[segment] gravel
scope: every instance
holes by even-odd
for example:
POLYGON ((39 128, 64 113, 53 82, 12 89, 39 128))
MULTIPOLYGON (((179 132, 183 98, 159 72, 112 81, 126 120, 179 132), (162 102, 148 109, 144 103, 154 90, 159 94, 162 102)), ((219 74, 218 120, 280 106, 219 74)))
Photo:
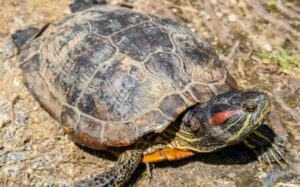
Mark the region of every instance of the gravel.
POLYGON ((267 187, 272 186, 278 179, 284 175, 284 172, 280 170, 276 169, 275 170, 271 170, 267 175, 267 177, 263 180, 263 184, 267 187))
POLYGON ((16 115, 16 119, 14 121, 14 125, 19 126, 20 126, 24 125, 26 121, 28 118, 28 113, 21 111, 19 111, 16 115))
MULTIPOLYGON (((17 29, 22 29, 30 25, 37 27, 50 23, 63 17, 69 12, 68 5, 74 0, 56 1, 46 0, 42 2, 47 6, 43 7, 40 0, 20 1, 15 2, 8 0, 1 4, 4 13, 3 22, 4 27, 0 31, 0 82, 0 187, 4 178, 8 186, 72 186, 73 182, 79 179, 96 174, 108 167, 113 165, 113 159, 102 152, 98 153, 86 151, 78 147, 70 140, 57 123, 38 103, 23 84, 21 76, 18 72, 19 59, 14 53, 14 49, 10 35, 17 29), (15 104, 14 112, 15 116, 14 123, 12 124, 11 100, 19 94, 21 99, 15 104)), ((286 172, 275 165, 274 167, 260 168, 258 162, 254 160, 237 160, 225 151, 217 153, 197 155, 191 158, 174 162, 168 162, 156 164, 151 164, 153 177, 151 181, 145 174, 145 166, 140 166, 129 182, 129 186, 228 186, 247 186, 251 184, 255 186, 271 186, 286 180, 288 184, 299 185, 299 181, 286 177, 286 172)), ((264 85, 268 81, 267 88, 263 90, 271 92, 273 76, 280 73, 274 73, 266 66, 262 68, 255 65, 268 63, 267 62, 250 58, 245 59, 243 55, 261 48, 274 52, 281 48, 279 36, 274 38, 268 29, 270 25, 263 22, 258 22, 254 19, 247 19, 252 16, 246 11, 244 17, 242 11, 245 7, 240 6, 242 1, 233 0, 227 1, 211 0, 225 33, 233 39, 242 41, 240 47, 236 50, 236 54, 232 56, 232 72, 239 84, 244 89, 254 86, 264 85), (240 67, 246 72, 243 78, 236 67, 245 63, 245 67, 240 67), (244 28, 248 29, 245 36, 240 36, 244 28), (254 83, 249 78, 252 74, 256 76, 254 83), (263 74, 258 73, 263 70, 263 74)), ((178 21, 189 26, 195 32, 199 33, 214 46, 218 54, 228 55, 231 46, 222 46, 213 30, 208 29, 207 26, 212 26, 207 12, 197 7, 189 7, 186 1, 181 0, 186 8, 195 8, 195 12, 191 11, 185 15, 177 11, 178 21)), ((292 164, 296 176, 300 171, 299 149, 300 135, 295 122, 278 116, 296 140, 290 149, 295 155, 292 164)), ((278 81, 285 81, 289 76, 283 73, 278 81)), ((173 1, 161 1, 172 8, 173 1)), ((290 92, 288 87, 281 89, 282 94, 290 92)), ((145 11, 151 6, 144 8, 137 6, 133 8, 145 11)), ((135 3, 145 4, 144 0, 136 0, 135 3)), ((250 152, 245 152, 245 157, 249 158, 250 152)), ((280 108, 275 104, 275 108, 281 112, 280 108)), ((300 105, 296 103, 297 107, 300 109, 300 105)), ((237 151, 237 155, 243 154, 237 151)), ((195 5, 194 1, 190 2, 195 5)))

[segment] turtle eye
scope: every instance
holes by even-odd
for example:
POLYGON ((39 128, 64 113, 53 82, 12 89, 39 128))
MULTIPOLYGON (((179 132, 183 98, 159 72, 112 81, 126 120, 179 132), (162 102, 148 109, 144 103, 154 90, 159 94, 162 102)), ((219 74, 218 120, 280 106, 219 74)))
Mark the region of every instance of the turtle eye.
POLYGON ((249 113, 255 112, 257 108, 257 104, 251 103, 244 103, 243 106, 243 110, 247 112, 251 112, 249 113))

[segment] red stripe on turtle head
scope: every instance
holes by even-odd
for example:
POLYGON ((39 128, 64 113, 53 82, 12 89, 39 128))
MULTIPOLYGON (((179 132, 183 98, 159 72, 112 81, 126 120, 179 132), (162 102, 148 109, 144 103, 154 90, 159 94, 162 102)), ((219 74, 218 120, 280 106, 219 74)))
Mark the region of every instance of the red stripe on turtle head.
POLYGON ((210 120, 203 123, 206 125, 220 125, 226 120, 235 114, 240 112, 242 110, 233 110, 229 111, 226 111, 214 114, 210 120))

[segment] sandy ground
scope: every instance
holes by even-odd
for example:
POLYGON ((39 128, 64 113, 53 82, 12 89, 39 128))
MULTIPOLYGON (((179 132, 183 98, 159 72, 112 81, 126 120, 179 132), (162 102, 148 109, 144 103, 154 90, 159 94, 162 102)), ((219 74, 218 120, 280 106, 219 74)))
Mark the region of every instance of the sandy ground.
MULTIPOLYGON (((272 112, 269 124, 285 140, 290 164, 288 168, 281 168, 276 165, 263 165, 256 161, 250 151, 240 145, 228 148, 217 153, 196 156, 187 160, 150 165, 152 172, 152 179, 147 173, 144 166, 140 166, 132 178, 126 185, 131 186, 274 186, 300 186, 300 75, 299 36, 295 31, 300 30, 300 23, 298 18, 291 18, 274 5, 274 1, 261 0, 267 13, 289 25, 295 30, 281 28, 277 25, 261 19, 244 1, 232 0, 224 1, 210 0, 222 31, 218 33, 215 28, 214 17, 208 10, 204 1, 186 1, 182 0, 170 1, 162 0, 130 1, 108 1, 109 4, 123 4, 148 13, 165 16, 175 20, 189 28, 209 41, 238 83, 243 89, 258 88, 269 94, 272 101, 272 112)), ((98 152, 90 150, 84 150, 70 141, 59 125, 38 103, 22 83, 22 73, 18 68, 19 62, 10 35, 19 29, 24 29, 32 26, 39 27, 58 20, 71 13, 68 5, 73 2, 69 0, 0 0, 0 151, 0 186, 71 186, 76 180, 96 174, 113 165, 114 158, 104 152, 98 152)), ((286 1, 285 6, 300 12, 294 5, 300 6, 296 1, 286 1)))

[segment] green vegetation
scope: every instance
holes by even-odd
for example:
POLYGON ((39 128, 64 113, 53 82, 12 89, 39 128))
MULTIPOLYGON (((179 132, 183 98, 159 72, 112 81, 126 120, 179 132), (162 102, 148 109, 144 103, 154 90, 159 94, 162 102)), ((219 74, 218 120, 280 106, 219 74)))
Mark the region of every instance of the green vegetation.
POLYGON ((291 51, 287 51, 283 49, 281 49, 277 52, 279 53, 273 53, 268 51, 264 49, 263 48, 261 52, 253 52, 253 56, 254 55, 262 59, 266 59, 272 62, 277 63, 279 67, 283 70, 285 70, 284 72, 288 73, 290 71, 295 71, 300 72, 300 59, 293 56, 291 51))
POLYGON ((275 0, 268 2, 267 5, 269 7, 276 7, 276 0, 275 0))

